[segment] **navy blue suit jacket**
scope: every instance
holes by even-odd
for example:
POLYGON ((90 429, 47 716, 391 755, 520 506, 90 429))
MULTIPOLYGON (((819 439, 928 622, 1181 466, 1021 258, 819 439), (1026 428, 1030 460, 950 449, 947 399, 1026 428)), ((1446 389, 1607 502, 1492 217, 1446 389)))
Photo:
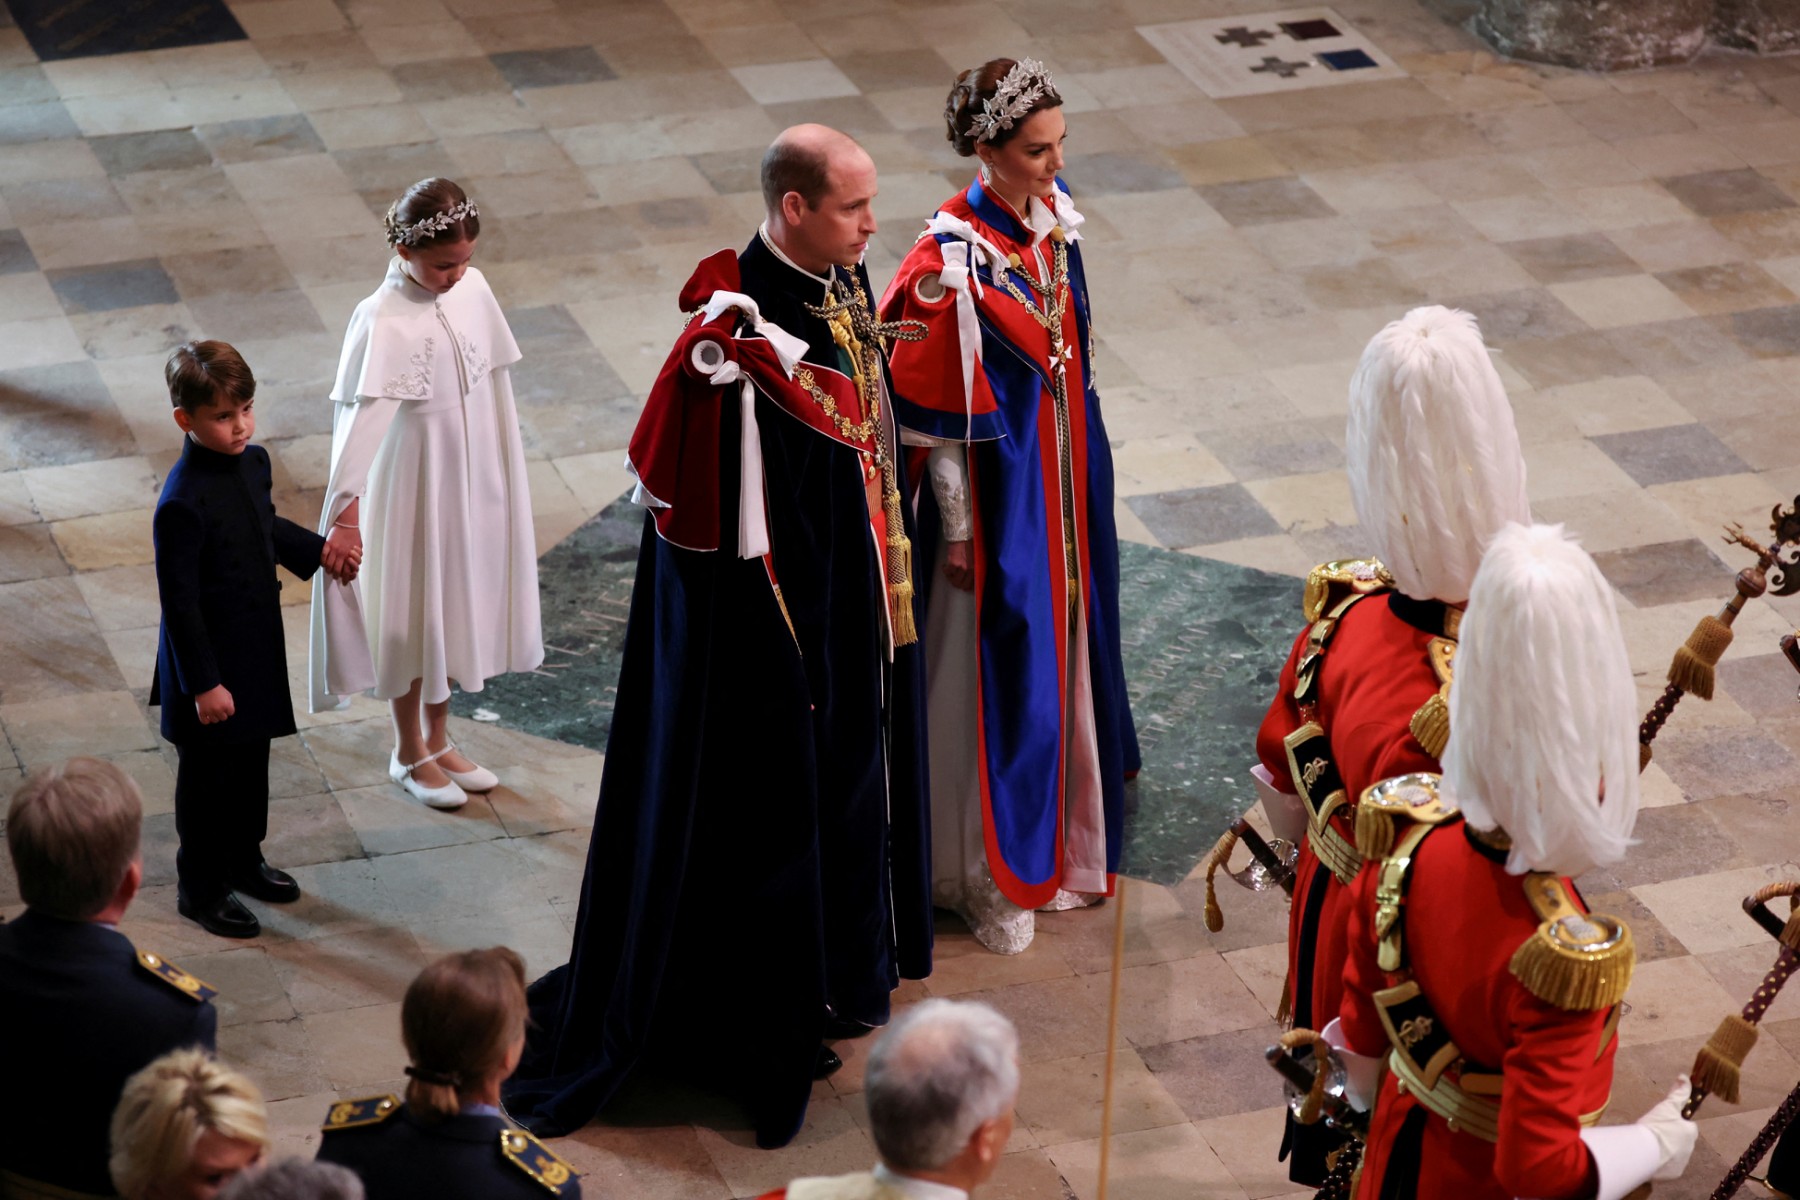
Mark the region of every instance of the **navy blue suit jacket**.
MULTIPOLYGON (((500 1149, 500 1134, 510 1126, 499 1116, 463 1114, 436 1124, 426 1124, 404 1107, 380 1124, 326 1131, 317 1159, 351 1168, 362 1180, 368 1200, 409 1200, 414 1197, 431 1197, 435 1200, 543 1200, 551 1192, 520 1167, 506 1160, 500 1149)), ((578 1178, 562 1184, 560 1194, 567 1200, 581 1196, 578 1178)))
POLYGON ((162 622, 150 703, 162 705, 161 734, 176 745, 261 741, 295 733, 276 569, 277 562, 301 578, 310 578, 319 568, 324 538, 274 513, 269 457, 264 448, 251 444, 238 456, 211 451, 188 439, 183 455, 167 475, 154 517, 155 562, 162 622), (222 683, 232 693, 235 715, 210 727, 200 724, 193 698, 222 683))
POLYGON ((114 929, 89 922, 66 921, 28 911, 12 922, 0 924, 0 1062, 7 1085, 0 1088, 0 1169, 77 1191, 105 1195, 114 1193, 108 1170, 109 1125, 124 1084, 130 1076, 167 1052, 192 1045, 214 1050, 217 1019, 212 1003, 189 996, 139 965, 132 942, 114 929))

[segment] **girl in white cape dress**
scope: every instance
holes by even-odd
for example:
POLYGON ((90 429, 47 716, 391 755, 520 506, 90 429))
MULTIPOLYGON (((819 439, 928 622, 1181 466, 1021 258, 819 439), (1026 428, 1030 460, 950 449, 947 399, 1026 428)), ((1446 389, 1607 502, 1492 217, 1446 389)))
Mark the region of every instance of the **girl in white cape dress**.
POLYGON ((331 471, 319 530, 335 543, 363 548, 363 567, 354 585, 315 584, 311 606, 309 706, 313 713, 344 705, 361 690, 391 702, 396 744, 389 776, 423 802, 442 809, 461 806, 468 791, 490 791, 498 778, 459 754, 446 728, 451 682, 473 693, 498 674, 535 670, 543 660, 535 545, 526 470, 509 372, 521 354, 483 274, 468 265, 480 227, 477 207, 449 180, 429 179, 413 185, 387 216, 388 240, 397 252, 380 287, 354 310, 345 340, 335 385, 331 471))

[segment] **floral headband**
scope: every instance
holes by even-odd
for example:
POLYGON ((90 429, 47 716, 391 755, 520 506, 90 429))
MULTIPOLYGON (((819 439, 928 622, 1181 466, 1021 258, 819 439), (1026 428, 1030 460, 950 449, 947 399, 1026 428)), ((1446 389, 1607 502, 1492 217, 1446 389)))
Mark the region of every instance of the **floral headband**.
POLYGON ((425 217, 409 225, 395 223, 391 229, 393 243, 414 246, 433 237, 466 218, 479 216, 479 210, 474 201, 466 199, 447 210, 425 217))

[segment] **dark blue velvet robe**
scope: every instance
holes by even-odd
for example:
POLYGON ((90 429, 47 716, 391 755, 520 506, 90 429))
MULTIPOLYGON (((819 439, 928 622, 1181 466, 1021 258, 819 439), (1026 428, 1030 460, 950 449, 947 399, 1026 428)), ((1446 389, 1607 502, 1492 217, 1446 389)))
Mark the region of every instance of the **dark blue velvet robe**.
MULTIPOLYGON (((524 1062, 505 1090, 508 1112, 537 1132, 579 1127, 610 1099, 637 1062, 651 1055, 744 1102, 763 1146, 785 1145, 801 1127, 828 1016, 884 1025, 899 977, 924 978, 931 966, 928 800, 919 648, 901 647, 890 665, 882 641, 883 582, 856 451, 810 429, 759 394, 756 399, 774 563, 794 631, 790 636, 760 560, 739 558, 730 544, 707 553, 664 542, 646 516, 614 714, 570 963, 531 987, 533 1029, 524 1062)), ((739 257, 743 288, 767 318, 808 343, 807 361, 844 369, 826 324, 804 308, 824 301, 823 284, 778 259, 758 237, 739 257)), ((737 529, 739 409, 733 387, 720 407, 719 530, 737 529)))

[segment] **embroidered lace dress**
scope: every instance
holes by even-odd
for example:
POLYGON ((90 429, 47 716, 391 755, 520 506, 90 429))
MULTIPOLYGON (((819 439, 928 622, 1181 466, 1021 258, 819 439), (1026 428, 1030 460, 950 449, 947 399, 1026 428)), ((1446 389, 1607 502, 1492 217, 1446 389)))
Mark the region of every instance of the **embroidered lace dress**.
POLYGON ((357 583, 347 587, 319 577, 312 596, 309 699, 312 712, 347 703, 353 693, 371 689, 376 699, 396 698, 421 678, 426 703, 448 699, 451 681, 472 692, 498 674, 535 669, 543 660, 535 546, 525 462, 508 370, 521 356, 492 292, 476 268, 442 296, 418 286, 394 259, 380 288, 357 308, 349 325, 334 391, 332 469, 319 531, 326 533, 352 500, 359 498, 364 558, 357 583))

